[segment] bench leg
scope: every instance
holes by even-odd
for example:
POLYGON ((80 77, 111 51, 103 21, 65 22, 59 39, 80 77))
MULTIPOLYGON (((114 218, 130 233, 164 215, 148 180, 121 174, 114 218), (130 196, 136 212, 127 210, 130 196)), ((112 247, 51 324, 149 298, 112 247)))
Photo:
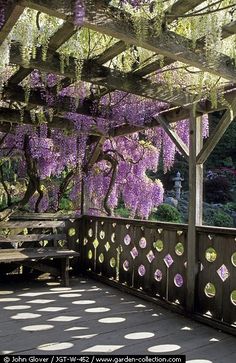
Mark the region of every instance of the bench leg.
POLYGON ((62 277, 63 285, 67 287, 69 286, 69 257, 65 257, 67 258, 63 258, 62 261, 61 265, 62 277))

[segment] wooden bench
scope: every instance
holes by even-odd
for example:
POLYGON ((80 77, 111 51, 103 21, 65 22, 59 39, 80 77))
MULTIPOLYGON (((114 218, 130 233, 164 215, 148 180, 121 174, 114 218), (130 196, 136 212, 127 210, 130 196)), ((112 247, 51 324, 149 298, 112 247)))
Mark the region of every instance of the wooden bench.
POLYGON ((69 284, 69 280, 70 258, 79 257, 79 253, 72 249, 68 245, 67 237, 65 233, 65 221, 41 220, 33 220, 0 222, 0 263, 12 263, 45 272, 49 272, 55 276, 60 276, 67 287, 69 284), (56 262, 50 265, 48 261, 52 261, 60 259, 60 266, 58 267, 56 262))

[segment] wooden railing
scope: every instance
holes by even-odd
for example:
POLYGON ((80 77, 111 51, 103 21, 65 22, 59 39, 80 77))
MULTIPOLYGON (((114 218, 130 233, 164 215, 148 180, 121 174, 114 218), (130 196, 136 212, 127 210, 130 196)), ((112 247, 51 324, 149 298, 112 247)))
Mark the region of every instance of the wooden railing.
MULTIPOLYGON (((67 218, 57 218, 54 227, 58 226, 59 220, 63 220, 63 229, 43 231, 43 239, 47 239, 44 234, 48 233, 47 240, 50 240, 53 234, 63 233, 69 248, 80 252, 80 259, 72 266, 75 270, 86 271, 126 289, 152 299, 175 310, 186 312, 187 280, 187 236, 188 226, 183 224, 177 224, 113 218, 85 216, 78 218, 73 217, 67 218)), ((197 254, 196 258, 198 271, 195 283, 195 304, 192 316, 209 324, 230 332, 236 334, 236 229, 202 226, 197 228, 197 254)), ((48 220, 55 220, 53 216, 45 215, 37 216, 33 215, 31 223, 28 217, 22 217, 28 227, 36 226, 38 219, 45 221, 45 227, 53 224, 48 220)), ((24 246, 28 245, 30 237, 24 236, 23 232, 17 232, 16 236, 11 236, 14 243, 24 243, 24 246)), ((28 233, 40 233, 31 228, 28 233)), ((24 222, 18 220, 18 227, 24 222)))
MULTIPOLYGON (((85 216, 79 229, 74 237, 76 240, 80 239, 79 247, 81 256, 81 263, 83 269, 127 287, 157 299, 161 302, 184 312, 186 308, 187 240, 187 225, 101 217, 93 217, 85 216)), ((198 271, 197 275, 194 314, 197 319, 204 320, 210 324, 232 332, 236 331, 236 291, 236 231, 232 229, 225 229, 203 226, 197 228, 197 261, 198 271)))

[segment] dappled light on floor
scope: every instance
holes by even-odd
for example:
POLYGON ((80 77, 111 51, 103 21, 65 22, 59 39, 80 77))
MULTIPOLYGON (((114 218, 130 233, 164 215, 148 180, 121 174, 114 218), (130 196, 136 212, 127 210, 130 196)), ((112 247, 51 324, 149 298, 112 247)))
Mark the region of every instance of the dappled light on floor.
POLYGON ((120 317, 109 317, 107 318, 103 318, 98 320, 98 322, 103 323, 108 323, 106 324, 110 323, 108 324, 119 323, 123 322, 127 319, 120 317))
POLYGON ((125 339, 136 340, 141 339, 145 339, 149 338, 154 337, 155 334, 154 334, 150 332, 134 332, 136 333, 132 333, 125 335, 125 339))
POLYGON ((236 354, 235 338, 217 331, 178 315, 150 302, 145 301, 99 283, 95 285, 91 279, 71 279, 71 287, 66 288, 52 282, 23 282, 11 289, 7 288, 1 288, 0 307, 0 354, 23 354, 61 354, 125 354, 148 354, 152 355, 161 354, 186 354, 188 363, 230 363, 232 353, 236 354), (216 359, 212 359, 212 353, 216 359), (225 355, 228 359, 222 359, 225 355))
POLYGON ((82 351, 82 352, 93 353, 111 353, 118 350, 119 349, 123 347, 122 345, 96 345, 89 348, 82 351))
POLYGON ((101 313, 106 312, 111 310, 110 308, 102 307, 98 307, 94 308, 89 308, 85 310, 85 312, 94 313, 101 313))
POLYGON ((149 352, 156 353, 166 353, 176 351, 182 348, 178 345, 172 344, 165 344, 163 345, 159 345, 153 346, 149 348, 148 349, 149 352))
POLYGON ((60 342, 56 342, 54 343, 50 343, 42 345, 37 347, 40 350, 49 352, 52 351, 58 351, 68 349, 72 347, 73 347, 73 345, 72 343, 64 342, 58 343, 60 342))
POLYGON ((28 331, 32 332, 37 331, 43 331, 52 329, 55 327, 52 325, 45 324, 42 324, 38 325, 31 325, 20 328, 24 331, 28 331))
POLYGON ((55 317, 51 319, 48 319, 48 321, 63 322, 68 322, 73 321, 81 318, 77 316, 57 316, 59 317, 55 317))
POLYGON ((18 320, 23 319, 33 319, 41 317, 41 315, 40 314, 28 313, 19 313, 11 317, 11 318, 16 320, 20 319, 18 320))
POLYGON ((3 308, 6 310, 25 310, 31 308, 31 306, 27 305, 18 305, 14 306, 9 306, 3 308))

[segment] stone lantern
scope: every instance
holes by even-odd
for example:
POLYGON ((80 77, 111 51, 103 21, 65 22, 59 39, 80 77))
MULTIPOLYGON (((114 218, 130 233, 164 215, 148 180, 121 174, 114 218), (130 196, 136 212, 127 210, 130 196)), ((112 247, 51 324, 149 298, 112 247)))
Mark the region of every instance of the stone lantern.
POLYGON ((184 180, 181 176, 180 172, 177 172, 176 177, 175 177, 172 179, 174 182, 175 195, 177 200, 180 200, 182 185, 182 181, 184 180))

